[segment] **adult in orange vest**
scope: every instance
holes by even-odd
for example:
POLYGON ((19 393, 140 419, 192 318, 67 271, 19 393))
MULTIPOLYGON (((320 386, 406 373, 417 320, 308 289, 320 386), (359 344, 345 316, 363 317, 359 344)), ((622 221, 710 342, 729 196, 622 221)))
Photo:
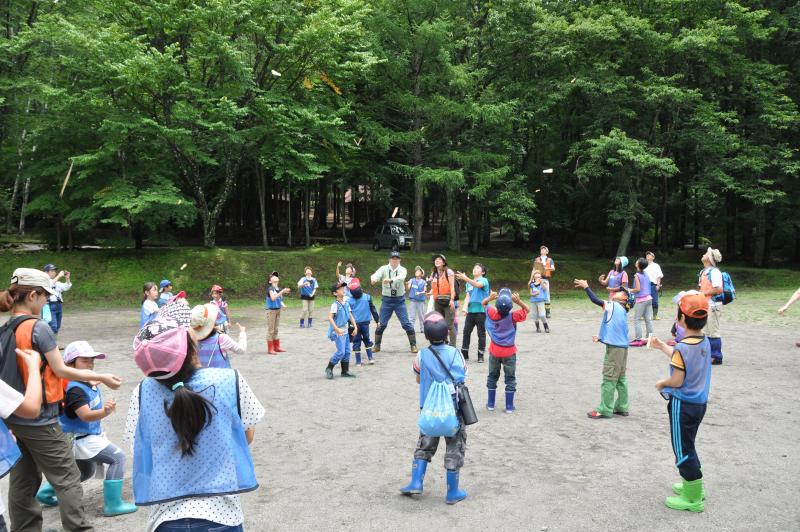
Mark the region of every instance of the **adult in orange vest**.
POLYGON ((722 303, 713 300, 714 296, 723 292, 723 282, 722 271, 716 266, 723 259, 720 250, 709 247, 701 258, 703 268, 699 277, 699 291, 705 295, 709 303, 709 310, 707 323, 703 331, 708 338, 711 345, 712 365, 721 365, 723 362, 722 343, 720 329, 720 321, 722 309, 722 303))

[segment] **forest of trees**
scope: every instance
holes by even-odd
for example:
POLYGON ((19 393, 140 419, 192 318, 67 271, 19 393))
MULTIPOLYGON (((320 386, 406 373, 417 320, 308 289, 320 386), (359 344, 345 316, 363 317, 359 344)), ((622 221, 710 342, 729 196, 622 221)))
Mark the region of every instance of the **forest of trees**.
POLYGON ((0 225, 6 233, 47 232, 63 247, 107 240, 137 246, 169 237, 196 244, 308 245, 316 238, 365 238, 396 208, 411 221, 418 242, 442 238, 450 249, 479 249, 498 230, 518 241, 577 246, 592 242, 610 254, 630 246, 651 246, 663 250, 712 242, 726 254, 763 267, 780 259, 800 262, 800 0, 681 0, 0 0, 0 225))

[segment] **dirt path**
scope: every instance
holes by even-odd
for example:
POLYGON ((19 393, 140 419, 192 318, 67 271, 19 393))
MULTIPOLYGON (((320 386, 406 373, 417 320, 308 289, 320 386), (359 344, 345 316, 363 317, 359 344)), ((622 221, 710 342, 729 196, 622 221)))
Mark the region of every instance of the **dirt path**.
MULTIPOLYGON (((800 476, 797 388, 800 383, 800 349, 794 347, 796 329, 752 329, 745 323, 723 323, 725 365, 714 369, 710 402, 697 442, 707 481, 707 510, 702 514, 676 513, 661 504, 678 475, 672 463, 666 404, 653 385, 667 370, 667 358, 653 350, 631 349, 628 368, 632 409, 630 418, 592 421, 584 415, 598 403, 603 348, 589 339, 597 330, 599 311, 586 302, 585 306, 554 307, 553 334, 536 334, 530 321, 522 325, 519 338, 517 414, 484 410, 487 364, 470 363, 468 380, 481 422, 468 431, 468 450, 461 480, 470 497, 454 507, 444 505, 443 447, 429 468, 423 496, 403 498, 396 490, 408 481, 416 434, 417 395, 406 338, 396 321, 390 325, 376 366, 356 368, 358 379, 326 381, 323 370, 331 351, 322 321, 311 330, 297 329, 297 310, 287 311, 282 320, 282 342, 289 352, 275 357, 265 356, 263 315, 255 308, 243 322, 249 328, 250 353, 234 360, 268 411, 257 431, 253 452, 261 489, 243 497, 247 530, 411 529, 416 528, 535 530, 787 530, 800 528, 797 480, 800 476)), ((83 338, 113 356, 98 368, 120 374, 126 383, 115 394, 121 409, 104 424, 113 442, 120 443, 129 393, 141 376, 132 361, 131 344, 139 312, 75 313, 67 310, 61 343, 83 338)), ((101 480, 89 480, 85 485, 87 509, 97 530, 138 531, 145 527, 147 510, 114 519, 101 517, 101 480)), ((60 528, 56 509, 44 510, 46 527, 60 528)), ((657 333, 666 338, 670 321, 656 321, 657 333)))

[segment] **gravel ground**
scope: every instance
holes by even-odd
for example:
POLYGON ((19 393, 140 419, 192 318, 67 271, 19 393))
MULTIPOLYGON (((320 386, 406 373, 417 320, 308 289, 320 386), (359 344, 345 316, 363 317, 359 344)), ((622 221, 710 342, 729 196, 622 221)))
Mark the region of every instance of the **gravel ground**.
MULTIPOLYGON (((430 528, 472 530, 796 530, 800 528, 797 408, 794 393, 800 383, 800 350, 795 347, 796 328, 755 327, 745 319, 723 322, 725 365, 714 368, 710 403, 696 442, 706 477, 706 511, 700 515, 666 510, 663 500, 678 477, 671 450, 666 404, 653 386, 668 370, 664 354, 642 348, 630 350, 628 371, 631 400, 631 417, 594 421, 584 415, 598 404, 603 348, 589 339, 597 330, 600 311, 587 301, 561 306, 554 302, 551 334, 536 334, 531 321, 520 325, 517 412, 512 415, 484 410, 487 365, 474 362, 475 339, 468 380, 481 422, 469 428, 466 461, 460 478, 469 498, 455 506, 444 505, 443 445, 428 470, 424 495, 406 498, 397 489, 408 481, 416 437, 417 393, 406 337, 395 320, 391 323, 375 365, 356 369, 358 379, 325 381, 323 369, 331 352, 319 308, 314 329, 297 328, 298 310, 284 312, 281 339, 288 352, 275 357, 265 355, 263 314, 257 308, 247 309, 241 322, 248 327, 250 351, 234 361, 268 411, 252 447, 260 489, 242 497, 248 530, 386 530, 430 528)), ((132 360, 131 346, 139 311, 77 312, 67 306, 61 344, 82 338, 112 355, 97 364, 99 370, 115 372, 125 380, 121 389, 113 393, 119 404, 118 413, 103 422, 111 440, 120 445, 129 393, 141 377, 132 360)), ((148 510, 114 518, 102 517, 102 481, 91 479, 84 484, 86 507, 96 530, 143 531, 148 510)), ((44 509, 45 529, 61 529, 57 509, 44 509)), ((656 321, 656 333, 667 338, 670 321, 656 321)))

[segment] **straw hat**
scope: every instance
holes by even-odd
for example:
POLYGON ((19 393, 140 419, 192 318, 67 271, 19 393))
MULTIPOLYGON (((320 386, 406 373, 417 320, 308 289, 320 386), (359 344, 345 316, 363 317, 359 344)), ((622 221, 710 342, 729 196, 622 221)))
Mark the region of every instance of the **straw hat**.
POLYGON ((203 340, 209 336, 214 328, 219 312, 219 308, 212 303, 202 305, 198 305, 192 308, 191 313, 191 319, 190 324, 196 335, 199 340, 203 340))

